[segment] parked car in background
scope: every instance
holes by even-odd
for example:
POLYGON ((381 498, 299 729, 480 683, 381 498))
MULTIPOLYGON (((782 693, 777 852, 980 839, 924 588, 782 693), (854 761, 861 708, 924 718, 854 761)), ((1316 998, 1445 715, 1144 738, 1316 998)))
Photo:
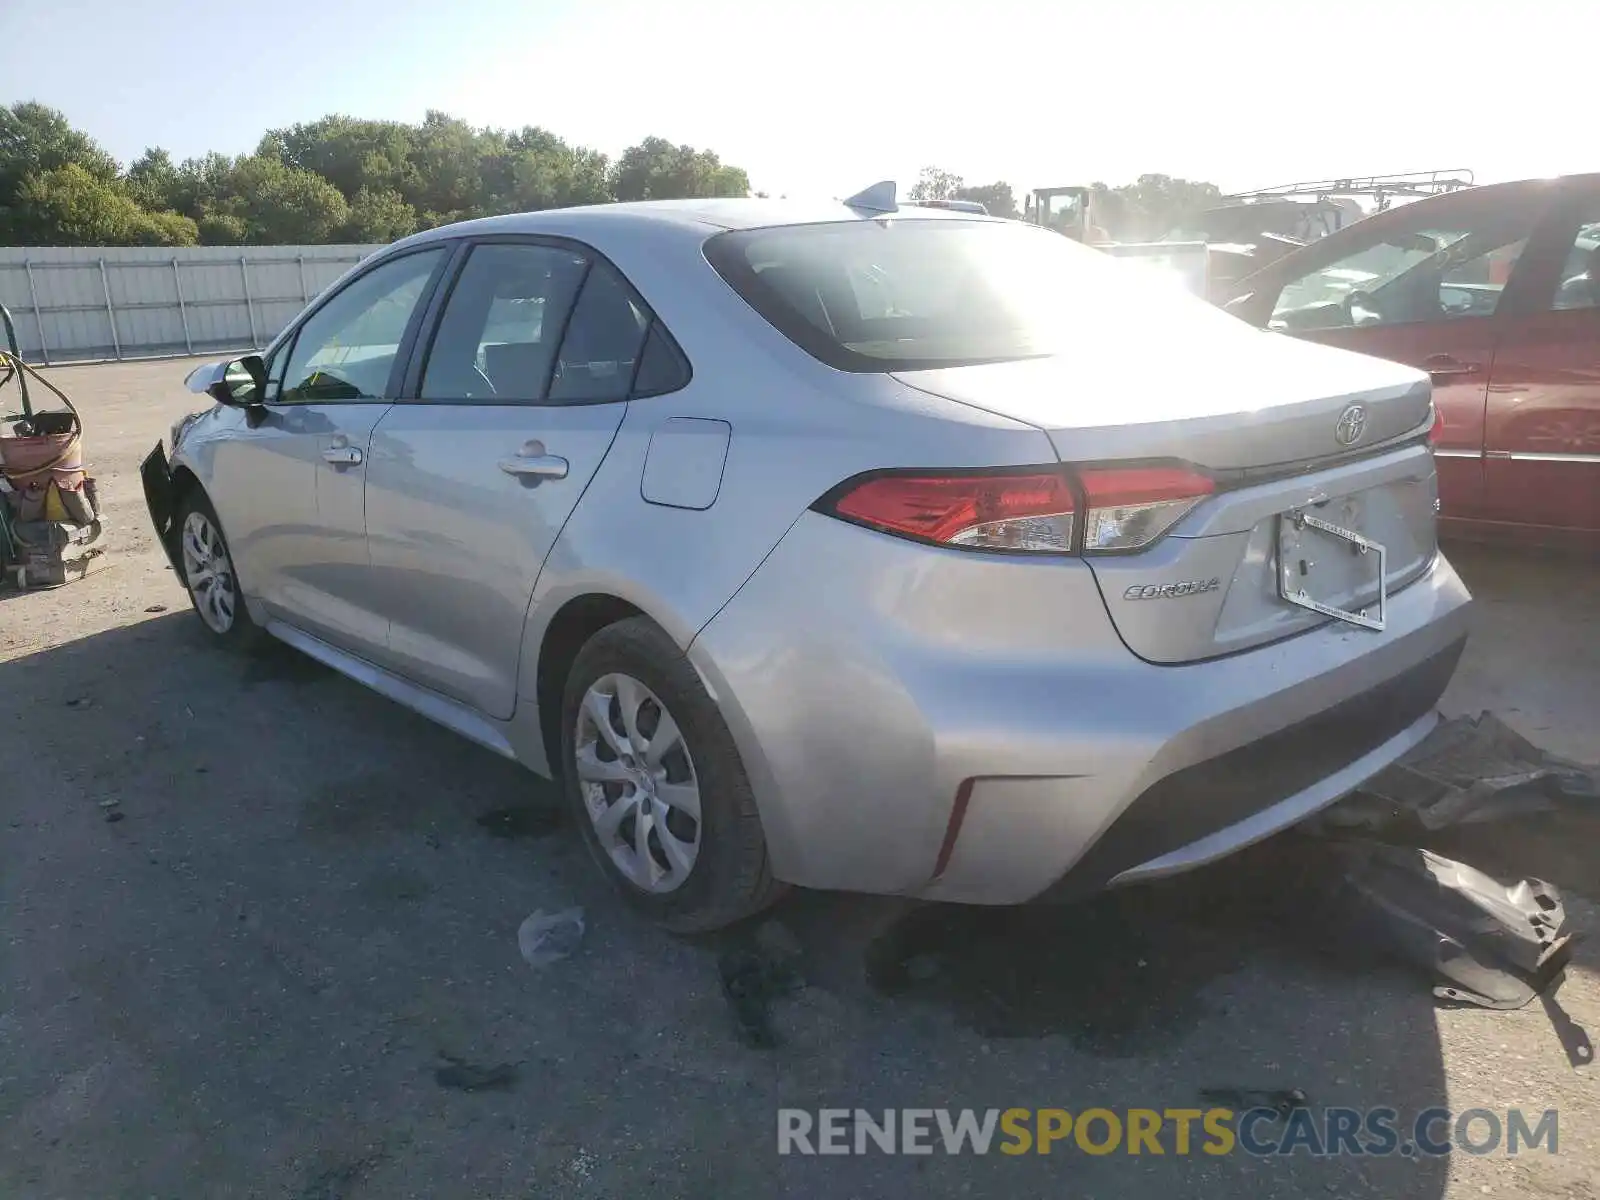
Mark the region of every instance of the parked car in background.
POLYGON ((269 634, 534 771, 558 776, 594 860, 621 893, 671 929, 713 929, 756 911, 789 883, 982 903, 1014 903, 1174 873, 1224 856, 1329 804, 1425 737, 1465 639, 1468 594, 1436 546, 1429 382, 1420 372, 1363 356, 1261 335, 1212 306, 1050 231, 957 210, 896 206, 886 184, 871 204, 740 200, 625 204, 494 218, 427 231, 374 254, 318 299, 262 354, 198 369, 189 384, 218 402, 150 452, 142 471, 152 520, 211 639, 241 649, 269 634))
POLYGON ((1482 186, 1429 198, 1370 217, 1290 254, 1236 284, 1227 309, 1264 328, 1409 364, 1431 373, 1440 422, 1434 437, 1445 533, 1467 537, 1595 548, 1600 542, 1600 174, 1482 186))

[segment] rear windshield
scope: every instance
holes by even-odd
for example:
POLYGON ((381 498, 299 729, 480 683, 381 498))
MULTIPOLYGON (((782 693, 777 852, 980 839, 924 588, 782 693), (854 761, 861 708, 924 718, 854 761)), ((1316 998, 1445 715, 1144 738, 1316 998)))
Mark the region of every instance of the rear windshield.
POLYGON ((1049 356, 1083 349, 1094 337, 1085 327, 1119 313, 1132 324, 1166 316, 1190 320, 1231 319, 1174 283, 1153 280, 1143 271, 1056 233, 1020 223, 890 218, 730 231, 709 239, 704 250, 710 263, 761 316, 817 359, 842 371, 869 372, 939 368, 1049 356))

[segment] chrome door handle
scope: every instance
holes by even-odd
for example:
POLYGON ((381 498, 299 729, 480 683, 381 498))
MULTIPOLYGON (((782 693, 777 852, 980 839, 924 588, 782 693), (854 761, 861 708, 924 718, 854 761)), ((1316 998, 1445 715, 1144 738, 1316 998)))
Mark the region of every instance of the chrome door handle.
POLYGON ((1470 375, 1477 373, 1480 368, 1478 364, 1462 362, 1449 355, 1440 354, 1431 356, 1424 360, 1424 368, 1434 378, 1470 375))
POLYGON ((558 480, 567 477, 569 464, 565 458, 548 454, 538 455, 522 455, 504 458, 498 461, 499 468, 504 472, 515 476, 558 480))
POLYGON ((323 451, 322 456, 325 461, 334 465, 357 465, 363 462, 363 454, 358 448, 349 446, 338 446, 323 451))

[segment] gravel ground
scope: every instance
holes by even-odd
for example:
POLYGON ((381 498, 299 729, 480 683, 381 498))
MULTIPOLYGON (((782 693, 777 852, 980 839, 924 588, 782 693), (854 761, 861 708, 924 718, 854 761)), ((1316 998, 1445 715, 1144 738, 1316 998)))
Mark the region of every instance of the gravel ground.
MULTIPOLYGON (((746 1045, 720 990, 718 960, 738 939, 672 940, 642 925, 608 897, 544 783, 287 651, 248 665, 211 652, 144 522, 136 462, 192 400, 179 387, 186 361, 62 368, 52 376, 77 399, 112 528, 107 566, 66 590, 0 598, 0 1197, 290 1197, 298 1200, 566 1196, 1008 1196, 1595 1196, 1600 1160, 1594 1069, 1572 1066, 1557 1027, 1600 1027, 1600 955, 1581 945, 1555 1012, 1435 1008, 1424 980, 1348 945, 1296 901, 1300 853, 1274 844, 1219 869, 1068 910, 906 912, 888 901, 796 894, 773 915, 793 942, 805 986, 771 1005, 775 1048, 746 1045), (1560 1152, 1478 1157, 1283 1157, 1086 1154, 1064 1143, 1052 1155, 779 1157, 774 1139, 777 1107, 1195 1107, 1206 1088, 1303 1089, 1312 1105, 1559 1109, 1560 1152), (573 958, 536 970, 519 958, 515 932, 527 914, 578 904, 589 927, 573 958)), ((1452 713, 1491 708, 1543 746, 1575 757, 1600 758, 1600 573, 1591 565, 1464 550, 1454 555, 1479 598, 1475 636, 1445 705, 1452 713)), ((1600 820, 1539 818, 1456 838, 1457 855, 1562 883, 1578 928, 1596 929, 1600 820)))

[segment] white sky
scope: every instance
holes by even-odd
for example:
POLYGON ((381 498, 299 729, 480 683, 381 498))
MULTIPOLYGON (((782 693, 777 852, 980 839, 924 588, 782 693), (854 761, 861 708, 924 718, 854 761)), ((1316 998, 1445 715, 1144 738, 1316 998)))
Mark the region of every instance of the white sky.
POLYGON ((483 125, 536 125, 613 154, 650 133, 715 150, 768 192, 845 194, 883 177, 909 184, 923 165, 939 165, 976 184, 1003 178, 1017 189, 1090 181, 1125 182, 1146 171, 1211 180, 1228 189, 1348 174, 1469 166, 1481 181, 1600 168, 1595 126, 1600 69, 1590 35, 1600 30, 1600 7, 1568 0, 1529 0, 1517 5, 1479 0, 1213 0, 1205 4, 1136 0, 1085 6, 1022 0, 680 0, 276 0, 272 5, 234 0, 0 0, 1 99, 38 99, 60 108, 126 162, 150 143, 178 155, 252 149, 262 130, 335 112, 413 120, 435 107, 483 125))

